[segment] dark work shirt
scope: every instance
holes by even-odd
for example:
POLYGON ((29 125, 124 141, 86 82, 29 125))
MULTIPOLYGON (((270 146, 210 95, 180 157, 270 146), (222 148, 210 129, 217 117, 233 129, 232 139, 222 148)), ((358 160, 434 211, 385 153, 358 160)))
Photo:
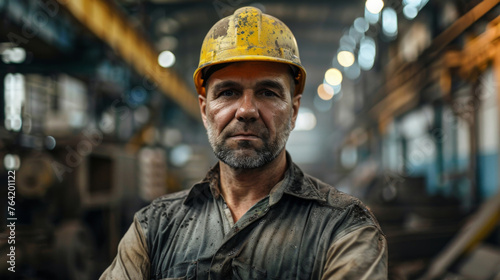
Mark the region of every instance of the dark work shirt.
POLYGON ((205 179, 188 190, 160 197, 136 214, 132 225, 121 241, 116 258, 100 279, 330 279, 387 279, 387 249, 385 237, 371 212, 357 199, 341 192, 319 180, 305 174, 287 157, 289 166, 283 179, 271 190, 270 194, 255 204, 235 223, 219 190, 219 169, 218 164, 208 173, 205 179))

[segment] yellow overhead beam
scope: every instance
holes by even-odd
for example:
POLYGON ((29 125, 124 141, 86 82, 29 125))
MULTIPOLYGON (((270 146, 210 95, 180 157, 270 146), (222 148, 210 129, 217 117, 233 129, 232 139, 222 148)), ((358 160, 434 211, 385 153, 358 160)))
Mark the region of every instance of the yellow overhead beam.
POLYGON ((156 87, 165 94, 177 103, 190 115, 199 120, 200 116, 196 95, 179 76, 178 74, 171 70, 162 68, 157 61, 158 54, 151 43, 143 36, 138 31, 127 18, 125 14, 119 10, 112 2, 105 0, 58 0, 59 3, 66 7, 69 12, 92 32, 122 56, 125 61, 135 68, 138 73, 144 76, 144 83, 149 87, 156 87), (150 80, 155 85, 150 85, 150 80))
POLYGON ((452 41, 486 13, 497 6, 500 0, 484 0, 477 5, 434 39, 428 50, 431 50, 432 63, 427 66, 423 66, 421 62, 407 64, 402 71, 398 70, 398 73, 394 73, 386 82, 383 88, 378 91, 387 93, 384 98, 372 107, 369 112, 374 118, 378 119, 381 131, 385 131, 385 125, 400 113, 417 104, 420 92, 428 82, 435 81, 449 83, 440 76, 444 69, 460 67, 461 73, 468 74, 479 67, 484 67, 487 63, 492 61, 499 49, 500 17, 491 22, 486 32, 468 44, 462 52, 448 52, 443 55, 444 59, 439 56, 445 47, 449 45, 452 41))
POLYGON ((447 67, 452 68, 458 68, 460 75, 464 78, 469 77, 476 72, 480 72, 484 71, 500 52, 500 16, 496 18, 496 19, 489 23, 487 28, 484 33, 467 43, 462 51, 450 52, 447 57, 446 62, 447 67))

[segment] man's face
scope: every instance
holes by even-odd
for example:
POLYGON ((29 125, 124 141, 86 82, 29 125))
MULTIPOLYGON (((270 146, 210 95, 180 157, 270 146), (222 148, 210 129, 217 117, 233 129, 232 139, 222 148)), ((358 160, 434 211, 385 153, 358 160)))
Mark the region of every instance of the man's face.
POLYGON ((209 141, 217 157, 231 167, 236 169, 261 167, 275 159, 284 149, 289 134, 294 127, 300 103, 300 95, 292 98, 291 93, 294 89, 292 76, 290 74, 289 66, 279 63, 265 62, 237 62, 229 65, 213 73, 206 84, 206 97, 199 96, 199 102, 203 121, 207 131, 209 141))

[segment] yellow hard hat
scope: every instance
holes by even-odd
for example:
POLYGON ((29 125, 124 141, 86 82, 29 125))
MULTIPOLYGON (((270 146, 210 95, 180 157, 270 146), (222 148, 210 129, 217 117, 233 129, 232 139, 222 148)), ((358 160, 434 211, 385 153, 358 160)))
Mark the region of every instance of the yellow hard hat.
POLYGON ((278 19, 272 16, 262 13, 259 9, 252 7, 243 7, 235 11, 233 15, 227 17, 220 20, 210 29, 203 42, 200 55, 199 65, 193 76, 194 81, 198 94, 205 96, 205 90, 203 78, 204 71, 207 67, 224 63, 246 61, 264 61, 284 63, 295 67, 295 78, 296 80, 295 95, 301 94, 304 88, 306 76, 306 72, 300 61, 298 47, 294 36, 288 27, 278 19))

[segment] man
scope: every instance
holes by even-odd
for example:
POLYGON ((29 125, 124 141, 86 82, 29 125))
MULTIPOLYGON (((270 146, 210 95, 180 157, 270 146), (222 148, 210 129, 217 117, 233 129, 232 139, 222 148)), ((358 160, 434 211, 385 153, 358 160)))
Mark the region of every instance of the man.
POLYGON ((342 193, 320 181, 303 173, 292 161, 285 149, 286 141, 295 124, 306 74, 301 64, 295 39, 289 29, 280 21, 252 7, 237 9, 233 15, 221 20, 210 30, 203 43, 199 68, 195 71, 194 80, 199 96, 199 105, 210 143, 220 162, 208 172, 205 179, 188 190, 158 198, 136 214, 133 224, 120 242, 117 257, 100 279, 387 279, 387 250, 385 238, 374 217, 359 200, 342 193))

